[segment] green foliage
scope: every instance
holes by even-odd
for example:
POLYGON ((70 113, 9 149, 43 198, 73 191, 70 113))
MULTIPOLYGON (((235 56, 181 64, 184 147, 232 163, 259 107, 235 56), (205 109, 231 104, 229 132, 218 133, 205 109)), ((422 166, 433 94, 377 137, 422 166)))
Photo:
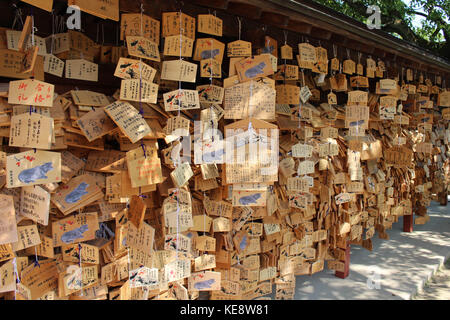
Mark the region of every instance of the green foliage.
POLYGON ((373 5, 379 5, 381 12, 381 29, 405 40, 416 44, 420 46, 433 51, 437 54, 450 59, 450 0, 412 0, 407 4, 401 0, 315 0, 315 1, 353 18, 364 24, 369 16, 366 12, 368 6, 373 5), (415 16, 423 18, 420 26, 413 25, 415 16))

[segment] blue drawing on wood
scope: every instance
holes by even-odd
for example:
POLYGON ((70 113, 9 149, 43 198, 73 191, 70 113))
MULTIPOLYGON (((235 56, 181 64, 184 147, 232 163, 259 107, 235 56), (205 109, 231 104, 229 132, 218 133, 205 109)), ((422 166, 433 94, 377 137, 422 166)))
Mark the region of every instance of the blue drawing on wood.
POLYGON ((65 202, 70 203, 75 203, 79 201, 82 197, 83 196, 89 193, 85 190, 87 189, 89 185, 87 183, 83 182, 82 182, 71 192, 65 197, 65 202))
POLYGON ((87 231, 88 229, 88 225, 85 224, 81 226, 80 227, 70 231, 65 232, 61 237, 61 240, 65 243, 73 243, 75 240, 84 238, 83 237, 83 233, 87 231))
POLYGON ((219 49, 214 49, 212 50, 206 50, 202 51, 200 55, 202 59, 202 60, 207 59, 211 59, 213 58, 219 54, 219 49))
POLYGON ((46 176, 47 172, 48 172, 53 169, 52 162, 48 162, 39 166, 21 171, 18 176, 18 178, 21 182, 26 183, 30 183, 34 182, 39 179, 47 179, 48 177, 46 176))
POLYGON ((256 193, 251 195, 242 197, 239 199, 239 203, 243 205, 248 205, 254 203, 256 204, 258 199, 261 197, 261 193, 256 193))
POLYGON ((239 245, 240 249, 241 250, 245 250, 245 249, 247 245, 247 239, 248 239, 246 235, 244 235, 239 245))
POLYGON ((211 288, 212 284, 215 282, 215 279, 209 279, 207 280, 198 282, 194 284, 194 288, 198 290, 209 288, 211 288))
POLYGON ((350 126, 352 127, 356 126, 360 126, 364 124, 364 120, 360 120, 358 121, 350 122, 350 126))
POLYGON ((263 70, 266 66, 265 62, 262 62, 257 65, 245 71, 245 76, 248 78, 253 78, 259 75, 259 74, 263 74, 263 70))

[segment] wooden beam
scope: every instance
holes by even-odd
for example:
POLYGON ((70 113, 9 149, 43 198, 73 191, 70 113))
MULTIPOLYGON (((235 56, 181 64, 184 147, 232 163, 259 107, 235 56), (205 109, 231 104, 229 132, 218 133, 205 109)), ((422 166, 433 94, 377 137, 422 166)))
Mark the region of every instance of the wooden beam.
POLYGON ((265 24, 269 24, 276 27, 280 28, 284 28, 288 25, 290 18, 287 16, 270 12, 263 11, 261 15, 260 22, 265 24))
POLYGON ((373 55, 375 55, 375 56, 380 58, 383 59, 385 58, 386 53, 385 51, 378 48, 375 48, 374 53, 373 51, 373 55))
POLYGON ((331 36, 332 36, 332 32, 321 28, 313 27, 311 31, 311 36, 323 40, 330 40, 331 36))
POLYGON ((237 2, 229 2, 227 11, 233 14, 244 17, 249 19, 258 20, 261 18, 262 10, 262 8, 249 4, 237 2))
POLYGON ((307 35, 311 34, 312 27, 311 25, 297 20, 294 20, 290 19, 286 28, 290 30, 298 33, 307 35))
POLYGON ((204 6, 216 9, 226 10, 228 6, 229 0, 193 0, 193 4, 194 3, 197 5, 204 6))

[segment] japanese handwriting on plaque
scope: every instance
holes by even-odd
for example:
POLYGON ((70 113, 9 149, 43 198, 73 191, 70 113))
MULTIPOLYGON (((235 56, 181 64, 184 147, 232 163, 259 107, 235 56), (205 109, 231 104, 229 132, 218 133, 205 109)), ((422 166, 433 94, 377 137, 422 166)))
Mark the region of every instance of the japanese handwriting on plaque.
POLYGON ((64 67, 64 61, 51 54, 47 54, 49 55, 44 55, 44 72, 60 77, 62 77, 62 75, 64 67))
POLYGON ((126 240, 126 245, 142 251, 145 253, 151 253, 153 249, 153 245, 155 233, 155 229, 144 221, 138 230, 130 221, 127 225, 128 229, 126 240))
POLYGON ((199 14, 198 17, 198 32, 209 34, 222 37, 222 27, 223 23, 221 19, 216 17, 216 16, 209 14, 199 14))
POLYGON ((307 160, 299 163, 298 170, 298 175, 314 174, 314 161, 311 161, 307 160))
POLYGON ((118 127, 115 124, 105 112, 103 108, 95 108, 91 111, 90 111, 77 120, 77 123, 80 129, 88 141, 90 142, 103 136, 109 133, 118 127))
POLYGON ((195 82, 196 80, 197 68, 197 64, 188 62, 183 60, 173 60, 171 61, 163 61, 162 65, 161 78, 163 80, 179 81, 188 82, 195 82))
POLYGON ((105 19, 110 19, 115 21, 119 21, 119 0, 107 0, 109 1, 101 0, 69 0, 68 3, 69 6, 74 5, 80 7, 81 10, 89 14, 105 19))
POLYGON ((261 119, 271 120, 275 118, 276 92, 272 87, 253 81, 248 81, 250 82, 241 83, 225 89, 224 100, 224 115, 225 119, 242 119, 250 117, 261 119))
POLYGON ((17 227, 16 216, 14 206, 14 201, 13 196, 5 195, 0 193, 0 245, 12 243, 16 242, 18 239, 17 227))
POLYGON ((50 193, 45 190, 39 186, 30 186, 28 187, 22 187, 21 194, 21 204, 20 206, 22 215, 34 221, 43 225, 48 225, 48 220, 50 204, 50 193))
POLYGON ((17 227, 18 237, 18 241, 13 243, 12 246, 14 251, 16 251, 24 249, 33 246, 38 245, 41 243, 41 239, 40 239, 37 227, 37 225, 33 224, 34 225, 22 226, 17 227))
POLYGON ((66 68, 65 77, 71 79, 76 79, 80 80, 93 81, 98 82, 98 64, 88 61, 84 59, 74 59, 72 60, 66 60, 66 68))
POLYGON ((72 90, 70 91, 73 101, 73 103, 77 105, 90 106, 105 106, 109 104, 109 100, 107 98, 104 94, 90 91, 86 90, 72 90))
POLYGON ((276 88, 276 103, 279 104, 299 104, 300 93, 300 89, 298 86, 290 85, 277 85, 276 88))
POLYGON ((52 107, 53 103, 54 93, 54 85, 32 79, 23 80, 11 81, 10 80, 9 85, 8 103, 13 104, 23 104, 28 105, 39 106, 52 107))
POLYGON ((178 12, 162 12, 162 36, 164 37, 176 35, 180 35, 181 34, 195 40, 195 29, 196 27, 195 22, 195 18, 191 17, 186 14, 178 12), (179 25, 181 21, 181 26, 179 25))
POLYGON ((164 266, 165 277, 167 281, 167 282, 171 282, 180 280, 189 277, 191 274, 191 261, 186 259, 178 259, 174 261, 169 263, 164 266))
POLYGON ((144 137, 152 131, 144 119, 132 105, 126 102, 121 101, 117 101, 105 107, 105 111, 111 118, 119 127, 124 134, 129 138, 132 143, 135 143, 144 137))
POLYGON ((23 57, 21 67, 20 71, 23 73, 27 73, 30 72, 34 69, 37 57, 38 50, 38 46, 35 46, 30 48, 26 49, 24 59, 23 57))
POLYGON ((120 99, 122 100, 137 101, 141 101, 147 103, 156 103, 157 101, 158 89, 158 85, 149 81, 134 79, 125 79, 121 81, 120 95, 120 99))
POLYGON ((11 146, 26 147, 42 149, 50 149, 52 142, 52 136, 54 136, 54 122, 53 118, 40 115, 36 113, 29 114, 29 112, 11 117, 10 134, 10 138, 9 145, 11 146))
POLYGON ((381 98, 380 96, 379 109, 379 113, 380 119, 384 120, 385 119, 394 120, 394 117, 396 113, 397 101, 397 97, 393 96, 382 96, 381 98))
POLYGON ((189 163, 185 162, 177 167, 175 170, 170 173, 171 176, 174 183, 177 187, 180 187, 187 183, 189 179, 193 176, 193 172, 189 163))
POLYGON ((132 187, 134 188, 152 184, 161 183, 163 180, 161 168, 161 163, 159 158, 157 155, 157 151, 156 147, 149 145, 145 145, 145 157, 144 152, 141 147, 128 151, 126 155, 127 163, 128 167, 128 171, 130 178, 132 187))
POLYGON ((247 57, 251 56, 252 50, 252 46, 251 42, 249 42, 241 40, 231 42, 227 43, 227 56, 230 57, 247 57))
POLYGON ((138 57, 150 60, 160 62, 160 56, 158 46, 158 44, 150 40, 140 36, 127 36, 127 46, 129 55, 138 57))
POLYGON ((22 186, 26 186, 56 182, 61 182, 61 157, 60 153, 37 150, 36 152, 30 151, 12 155, 7 157, 6 172, 7 170, 7 187, 12 188, 22 186))
POLYGON ((127 36, 143 36, 149 39, 159 45, 160 41, 159 35, 160 33, 160 22, 146 15, 142 15, 138 13, 128 13, 121 15, 121 19, 120 40, 125 40, 127 36), (142 22, 142 35, 141 32, 141 20, 142 22))
POLYGON ((182 89, 180 90, 176 90, 163 94, 164 104, 166 111, 172 111, 194 109, 200 109, 199 94, 197 90, 192 90, 182 89))
POLYGON ((116 67, 115 71, 114 76, 124 79, 139 79, 140 77, 145 80, 152 82, 156 74, 156 70, 144 63, 138 60, 125 58, 121 57, 116 67))
POLYGON ((165 38, 164 43, 164 48, 163 52, 164 56, 175 56, 179 57, 180 55, 183 57, 191 57, 193 52, 194 44, 194 40, 188 37, 184 36, 175 35, 173 36, 169 36, 165 38), (180 37, 181 39, 181 46, 180 43, 180 37))
POLYGON ((308 43, 302 43, 298 45, 299 53, 297 57, 298 63, 300 67, 300 68, 309 69, 313 69, 314 66, 317 62, 317 57, 316 48, 308 43))
POLYGON ((292 146, 292 156, 298 158, 308 158, 312 156, 313 146, 299 143, 292 146))

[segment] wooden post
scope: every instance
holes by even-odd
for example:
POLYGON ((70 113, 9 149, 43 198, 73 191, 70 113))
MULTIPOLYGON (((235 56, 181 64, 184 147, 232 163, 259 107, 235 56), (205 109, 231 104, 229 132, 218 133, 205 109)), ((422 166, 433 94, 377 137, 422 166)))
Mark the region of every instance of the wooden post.
POLYGON ((349 276, 350 258, 350 241, 347 241, 347 245, 345 251, 344 272, 338 271, 335 272, 335 276, 339 278, 344 279, 349 276))
POLYGON ((403 218, 403 232, 413 232, 413 214, 409 215, 404 215, 403 218))

